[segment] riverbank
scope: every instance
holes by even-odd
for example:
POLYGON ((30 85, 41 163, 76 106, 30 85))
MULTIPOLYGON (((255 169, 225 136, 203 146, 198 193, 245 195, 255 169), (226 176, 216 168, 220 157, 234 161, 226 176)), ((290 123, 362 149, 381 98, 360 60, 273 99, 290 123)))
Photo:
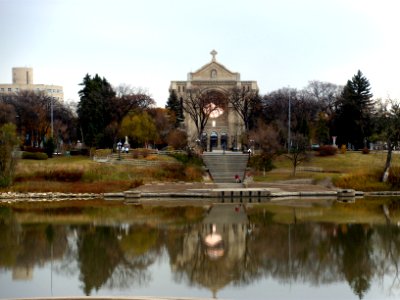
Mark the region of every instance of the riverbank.
POLYGON ((0 201, 50 201, 73 200, 99 199, 114 200, 124 200, 137 201, 140 199, 177 199, 190 198, 197 199, 201 198, 213 201, 239 201, 243 198, 251 198, 246 201, 259 202, 267 201, 272 198, 278 199, 290 197, 294 198, 311 197, 347 197, 363 196, 364 192, 359 192, 352 190, 345 190, 321 185, 313 184, 306 180, 269 183, 250 183, 245 186, 238 184, 228 184, 202 183, 196 182, 192 183, 180 182, 151 183, 142 185, 136 188, 117 193, 58 193, 54 192, 42 193, 24 193, 12 192, 0 193, 0 201))

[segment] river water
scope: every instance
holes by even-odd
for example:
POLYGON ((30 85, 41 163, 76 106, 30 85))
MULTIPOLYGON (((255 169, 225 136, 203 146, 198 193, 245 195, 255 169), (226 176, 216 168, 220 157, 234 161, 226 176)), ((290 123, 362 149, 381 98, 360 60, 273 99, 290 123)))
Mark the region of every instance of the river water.
POLYGON ((184 204, 173 201, 167 205, 154 204, 132 205, 107 201, 74 201, 4 204, 0 205, 0 298, 82 296, 163 296, 232 299, 397 299, 400 295, 400 254, 399 199, 370 199, 366 198, 350 203, 342 203, 332 200, 308 200, 284 201, 245 205, 236 203, 212 205, 190 201, 184 204), (383 213, 383 206, 389 213, 389 219, 383 213))

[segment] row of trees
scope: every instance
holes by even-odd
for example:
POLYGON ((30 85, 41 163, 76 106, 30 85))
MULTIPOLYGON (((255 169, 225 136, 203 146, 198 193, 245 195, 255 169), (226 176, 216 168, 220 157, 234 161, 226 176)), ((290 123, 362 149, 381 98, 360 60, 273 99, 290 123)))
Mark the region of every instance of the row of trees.
POLYGON ((122 141, 126 135, 131 138, 130 142, 138 146, 153 143, 160 145, 166 145, 170 143, 177 147, 182 147, 182 140, 187 140, 183 133, 175 130, 175 116, 165 109, 155 107, 155 102, 146 92, 123 85, 112 87, 106 79, 96 75, 94 76, 86 75, 81 84, 82 88, 79 93, 80 99, 79 103, 63 103, 44 93, 24 90, 12 95, 0 94, 0 126, 12 122, 16 127, 16 132, 20 139, 21 146, 35 148, 44 147, 45 143, 53 138, 57 142, 59 147, 70 148, 78 141, 89 147, 104 148, 113 147, 118 140, 122 141))
POLYGON ((18 215, 4 207, 0 216, 0 235, 3 250, 0 256, 0 269, 8 271, 21 267, 26 268, 41 267, 46 262, 55 261, 57 275, 79 278, 79 285, 85 294, 89 295, 103 287, 119 289, 144 287, 150 284, 152 266, 162 258, 164 263, 170 263, 173 281, 215 290, 215 286, 249 286, 259 280, 272 279, 282 284, 299 283, 322 288, 347 282, 351 290, 361 299, 373 289, 378 289, 382 292, 398 294, 400 286, 399 270, 400 264, 400 229, 397 225, 345 224, 300 222, 292 224, 280 224, 273 222, 273 214, 264 208, 259 213, 250 215, 250 224, 223 224, 227 232, 235 232, 224 242, 225 256, 209 258, 207 249, 201 239, 207 232, 207 226, 201 223, 193 223, 184 217, 195 215, 194 207, 163 207, 164 213, 157 213, 157 208, 150 209, 129 207, 123 210, 133 220, 148 219, 148 223, 138 221, 127 226, 105 226, 104 222, 112 219, 113 213, 123 213, 119 207, 102 211, 95 207, 91 209, 91 218, 98 216, 97 225, 81 224, 69 226, 63 224, 47 225, 43 223, 23 224, 16 222, 18 215), (247 234, 243 236, 238 233, 237 227, 244 227, 247 234), (139 209, 143 211, 140 218, 133 218, 139 209), (231 251, 238 247, 244 251, 231 251), (156 219, 158 226, 150 223, 156 219), (104 251, 92 251, 100 248, 104 251))
POLYGON ((263 147, 261 139, 257 135, 265 135, 266 127, 272 127, 277 134, 277 144, 287 148, 288 133, 305 136, 310 143, 330 144, 332 136, 337 136, 337 143, 356 148, 364 148, 368 142, 381 138, 384 128, 383 119, 395 113, 391 106, 377 106, 372 97, 368 81, 360 71, 343 87, 329 83, 313 81, 305 88, 301 90, 283 88, 265 95, 260 95, 249 89, 234 89, 227 95, 193 88, 188 90, 185 99, 179 99, 173 91, 167 102, 166 109, 155 108, 155 102, 146 92, 123 85, 113 88, 108 81, 97 74, 93 77, 88 74, 84 77, 79 93, 80 99, 75 113, 74 108, 63 103, 59 103, 46 94, 22 91, 15 95, 3 95, 0 99, 0 124, 11 122, 16 124, 20 136, 24 136, 24 145, 40 146, 49 134, 52 124, 57 138, 67 143, 80 139, 90 147, 110 147, 125 136, 131 137, 136 144, 154 143, 160 145, 167 145, 169 132, 178 129, 184 118, 184 113, 191 118, 196 126, 199 138, 211 115, 220 108, 229 105, 235 109, 243 121, 247 138, 251 135, 253 140, 259 140, 259 147, 263 147), (55 119, 51 125, 51 113, 55 119), (289 104, 291 113, 289 123, 289 104))
MULTIPOLYGON (((308 145, 312 143, 320 144, 332 144, 332 136, 337 136, 337 144, 356 149, 367 147, 370 142, 383 141, 390 153, 400 140, 400 108, 392 101, 385 103, 374 101, 369 82, 360 70, 343 86, 313 80, 305 89, 282 88, 262 96, 248 88, 235 88, 227 95, 217 92, 204 91, 194 87, 187 89, 185 98, 180 98, 172 91, 165 109, 155 107, 155 102, 146 92, 123 85, 112 87, 105 77, 86 75, 83 79, 79 93, 80 99, 75 110, 71 105, 59 102, 45 94, 26 91, 21 91, 16 95, 0 95, 0 124, 11 122, 16 124, 18 134, 26 146, 41 146, 52 135, 58 143, 70 144, 78 140, 90 147, 105 148, 114 147, 117 142, 128 135, 132 146, 146 146, 151 143, 161 147, 171 145, 177 148, 185 147, 187 139, 183 130, 178 130, 184 119, 184 115, 192 119, 196 126, 199 139, 212 113, 229 105, 235 109, 243 122, 246 134, 242 138, 245 145, 250 138, 269 157, 281 149, 289 149, 301 141, 308 145)), ((388 166, 390 166, 390 157, 388 154, 388 166)))
POLYGON ((286 149, 294 153, 304 151, 312 144, 329 145, 333 143, 333 137, 337 138, 335 142, 339 145, 351 149, 360 149, 367 148, 373 143, 378 143, 389 150, 385 171, 386 175, 390 166, 392 150, 400 143, 400 105, 389 99, 384 102, 380 99, 374 100, 369 81, 359 70, 345 85, 341 86, 326 82, 312 81, 302 90, 283 88, 265 95, 261 95, 247 88, 239 88, 231 90, 227 96, 194 87, 186 91, 186 96, 179 99, 173 91, 170 95, 166 107, 176 115, 178 123, 183 120, 183 111, 194 122, 199 140, 211 115, 221 107, 231 106, 238 114, 242 120, 245 128, 245 134, 242 138, 242 144, 248 144, 249 139, 255 141, 257 147, 261 149, 267 160, 281 150, 286 149))

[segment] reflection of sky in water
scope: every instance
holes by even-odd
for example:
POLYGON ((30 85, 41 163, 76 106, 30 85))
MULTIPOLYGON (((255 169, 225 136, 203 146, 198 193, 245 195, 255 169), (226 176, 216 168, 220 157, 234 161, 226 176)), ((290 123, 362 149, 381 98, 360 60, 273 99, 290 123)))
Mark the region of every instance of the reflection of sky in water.
MULTIPOLYGON (((219 291, 216 296, 221 299, 321 299, 328 300, 358 299, 347 283, 322 284, 318 287, 305 283, 286 283, 282 284, 275 280, 268 278, 264 278, 249 285, 239 287, 230 285, 219 291)), ((50 296, 58 297, 65 296, 83 296, 81 284, 77 276, 65 276, 53 271, 51 289, 51 264, 47 263, 42 267, 34 267, 32 281, 12 280, 12 271, 0 271, 0 298, 8 298, 50 296)), ((134 285, 122 290, 104 287, 95 292, 90 296, 166 296, 212 298, 212 292, 204 288, 194 287, 189 287, 184 284, 174 281, 170 268, 167 254, 163 253, 159 258, 149 269, 152 277, 148 284, 140 287, 134 285)), ((391 295, 387 292, 394 278, 385 276, 384 282, 372 282, 370 289, 363 299, 398 299, 400 290, 394 290, 395 295, 391 295)), ((57 268, 57 264, 53 264, 53 270, 57 268)))

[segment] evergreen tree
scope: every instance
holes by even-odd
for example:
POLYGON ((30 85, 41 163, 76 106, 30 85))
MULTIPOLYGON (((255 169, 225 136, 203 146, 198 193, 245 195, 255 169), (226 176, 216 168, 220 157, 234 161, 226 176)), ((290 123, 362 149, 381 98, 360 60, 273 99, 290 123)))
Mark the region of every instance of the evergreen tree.
POLYGON ((17 136, 16 130, 16 126, 12 123, 8 123, 0 126, 0 187, 7 187, 11 185, 13 179, 16 163, 16 157, 13 153, 14 147, 18 145, 19 142, 17 136))
POLYGON ((166 106, 164 107, 168 109, 174 114, 175 118, 175 127, 179 127, 180 123, 183 122, 184 118, 183 114, 182 99, 178 99, 176 92, 173 90, 172 90, 169 97, 166 106))
POLYGON ((81 84, 84 87, 79 91, 80 101, 78 104, 78 112, 79 124, 82 131, 82 138, 87 146, 104 147, 107 143, 105 136, 105 129, 110 121, 110 106, 115 95, 115 93, 111 86, 105 78, 101 78, 97 73, 93 78, 88 73, 84 78, 81 84))
POLYGON ((342 93, 337 102, 337 106, 334 122, 334 132, 338 137, 338 143, 346 145, 350 143, 357 149, 367 146, 367 140, 371 133, 371 116, 373 112, 374 103, 372 99, 373 95, 370 91, 370 83, 363 75, 360 70, 353 76, 352 80, 349 80, 344 88, 342 93))

